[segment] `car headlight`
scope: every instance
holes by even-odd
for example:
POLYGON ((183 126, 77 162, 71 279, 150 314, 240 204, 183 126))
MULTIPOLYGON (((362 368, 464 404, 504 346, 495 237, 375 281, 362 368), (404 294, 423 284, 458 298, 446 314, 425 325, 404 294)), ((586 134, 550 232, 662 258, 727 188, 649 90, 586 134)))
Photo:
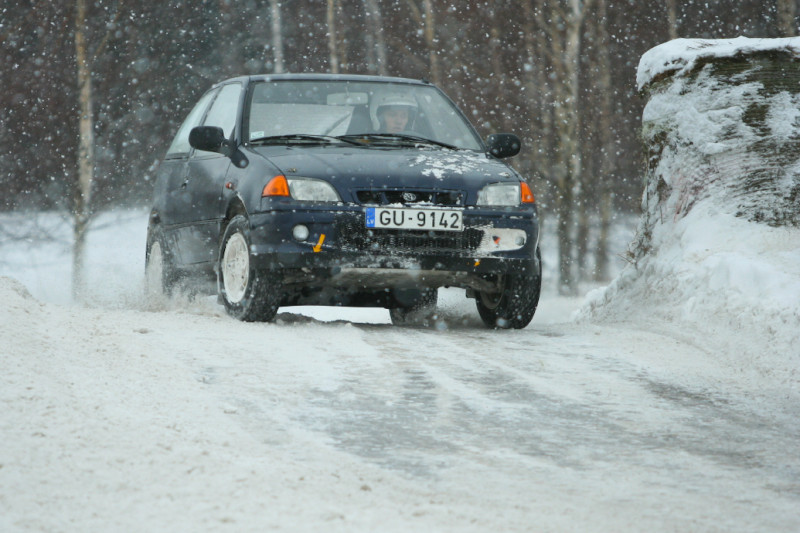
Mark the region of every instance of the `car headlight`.
POLYGON ((331 184, 324 180, 308 178, 287 177, 290 193, 295 200, 302 201, 329 202, 341 202, 339 195, 331 184))
POLYGON ((525 204, 535 204, 535 198, 528 184, 524 182, 518 183, 496 183, 487 185, 479 192, 478 196, 477 205, 482 206, 517 206, 525 204))
POLYGON ((294 177, 286 178, 284 175, 275 176, 264 188, 262 197, 290 196, 294 199, 300 201, 327 202, 341 202, 339 195, 331 184, 323 180, 310 178, 294 177))
POLYGON ((478 194, 477 205, 486 206, 516 206, 520 204, 520 185, 517 183, 496 183, 485 186, 478 194))

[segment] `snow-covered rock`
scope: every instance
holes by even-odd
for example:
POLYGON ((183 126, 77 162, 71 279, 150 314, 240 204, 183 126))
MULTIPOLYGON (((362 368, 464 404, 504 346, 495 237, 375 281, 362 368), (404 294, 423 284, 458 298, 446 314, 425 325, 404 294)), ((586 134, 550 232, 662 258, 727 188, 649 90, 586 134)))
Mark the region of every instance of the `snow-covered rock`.
POLYGON ((642 219, 630 251, 631 265, 608 287, 590 294, 579 318, 646 321, 703 343, 713 358, 724 364, 742 367, 752 365, 777 379, 797 382, 800 365, 800 148, 800 39, 739 39, 719 41, 679 39, 655 48, 642 56, 637 79, 640 87, 647 86, 649 98, 643 114, 643 137, 648 156, 642 219))
POLYGON ((763 52, 784 52, 800 59, 800 37, 776 39, 766 39, 739 37, 732 39, 676 39, 652 48, 642 56, 637 71, 637 85, 640 90, 658 78, 666 74, 682 75, 691 72, 701 61, 729 58, 763 52))

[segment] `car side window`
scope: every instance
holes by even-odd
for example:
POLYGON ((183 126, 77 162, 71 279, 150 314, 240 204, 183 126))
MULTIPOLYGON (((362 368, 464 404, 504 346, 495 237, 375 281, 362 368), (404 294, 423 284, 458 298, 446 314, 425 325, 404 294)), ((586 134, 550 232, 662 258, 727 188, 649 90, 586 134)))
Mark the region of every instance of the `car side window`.
POLYGON ((205 126, 217 126, 222 128, 226 138, 230 138, 236 123, 240 95, 242 90, 242 85, 238 83, 232 83, 222 87, 218 95, 214 101, 203 124, 205 126))
POLYGON ((192 128, 199 125, 207 108, 217 91, 213 90, 206 93, 198 102, 183 122, 176 135, 166 154, 167 158, 185 156, 190 152, 191 148, 189 142, 189 134, 192 128))

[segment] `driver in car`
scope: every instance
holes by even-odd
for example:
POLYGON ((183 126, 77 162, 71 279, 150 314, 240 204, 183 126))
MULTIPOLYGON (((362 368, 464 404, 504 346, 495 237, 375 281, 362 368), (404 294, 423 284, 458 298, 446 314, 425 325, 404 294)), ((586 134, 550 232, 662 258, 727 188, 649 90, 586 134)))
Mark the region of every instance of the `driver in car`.
POLYGON ((376 114, 379 124, 378 132, 394 134, 406 132, 412 129, 417 109, 417 105, 414 99, 406 95, 389 93, 380 97, 376 107, 376 114))

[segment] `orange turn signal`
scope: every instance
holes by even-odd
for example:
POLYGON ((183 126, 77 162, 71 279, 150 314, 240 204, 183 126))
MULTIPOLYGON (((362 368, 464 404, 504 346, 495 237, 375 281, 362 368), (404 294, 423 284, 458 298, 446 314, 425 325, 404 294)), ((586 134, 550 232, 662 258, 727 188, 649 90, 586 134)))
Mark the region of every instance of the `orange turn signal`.
POLYGON ((288 183, 284 175, 277 175, 269 181, 262 191, 262 197, 273 197, 275 196, 286 197, 290 196, 288 183))
POLYGON ((520 189, 521 199, 521 203, 535 203, 535 198, 528 184, 522 181, 520 189))

